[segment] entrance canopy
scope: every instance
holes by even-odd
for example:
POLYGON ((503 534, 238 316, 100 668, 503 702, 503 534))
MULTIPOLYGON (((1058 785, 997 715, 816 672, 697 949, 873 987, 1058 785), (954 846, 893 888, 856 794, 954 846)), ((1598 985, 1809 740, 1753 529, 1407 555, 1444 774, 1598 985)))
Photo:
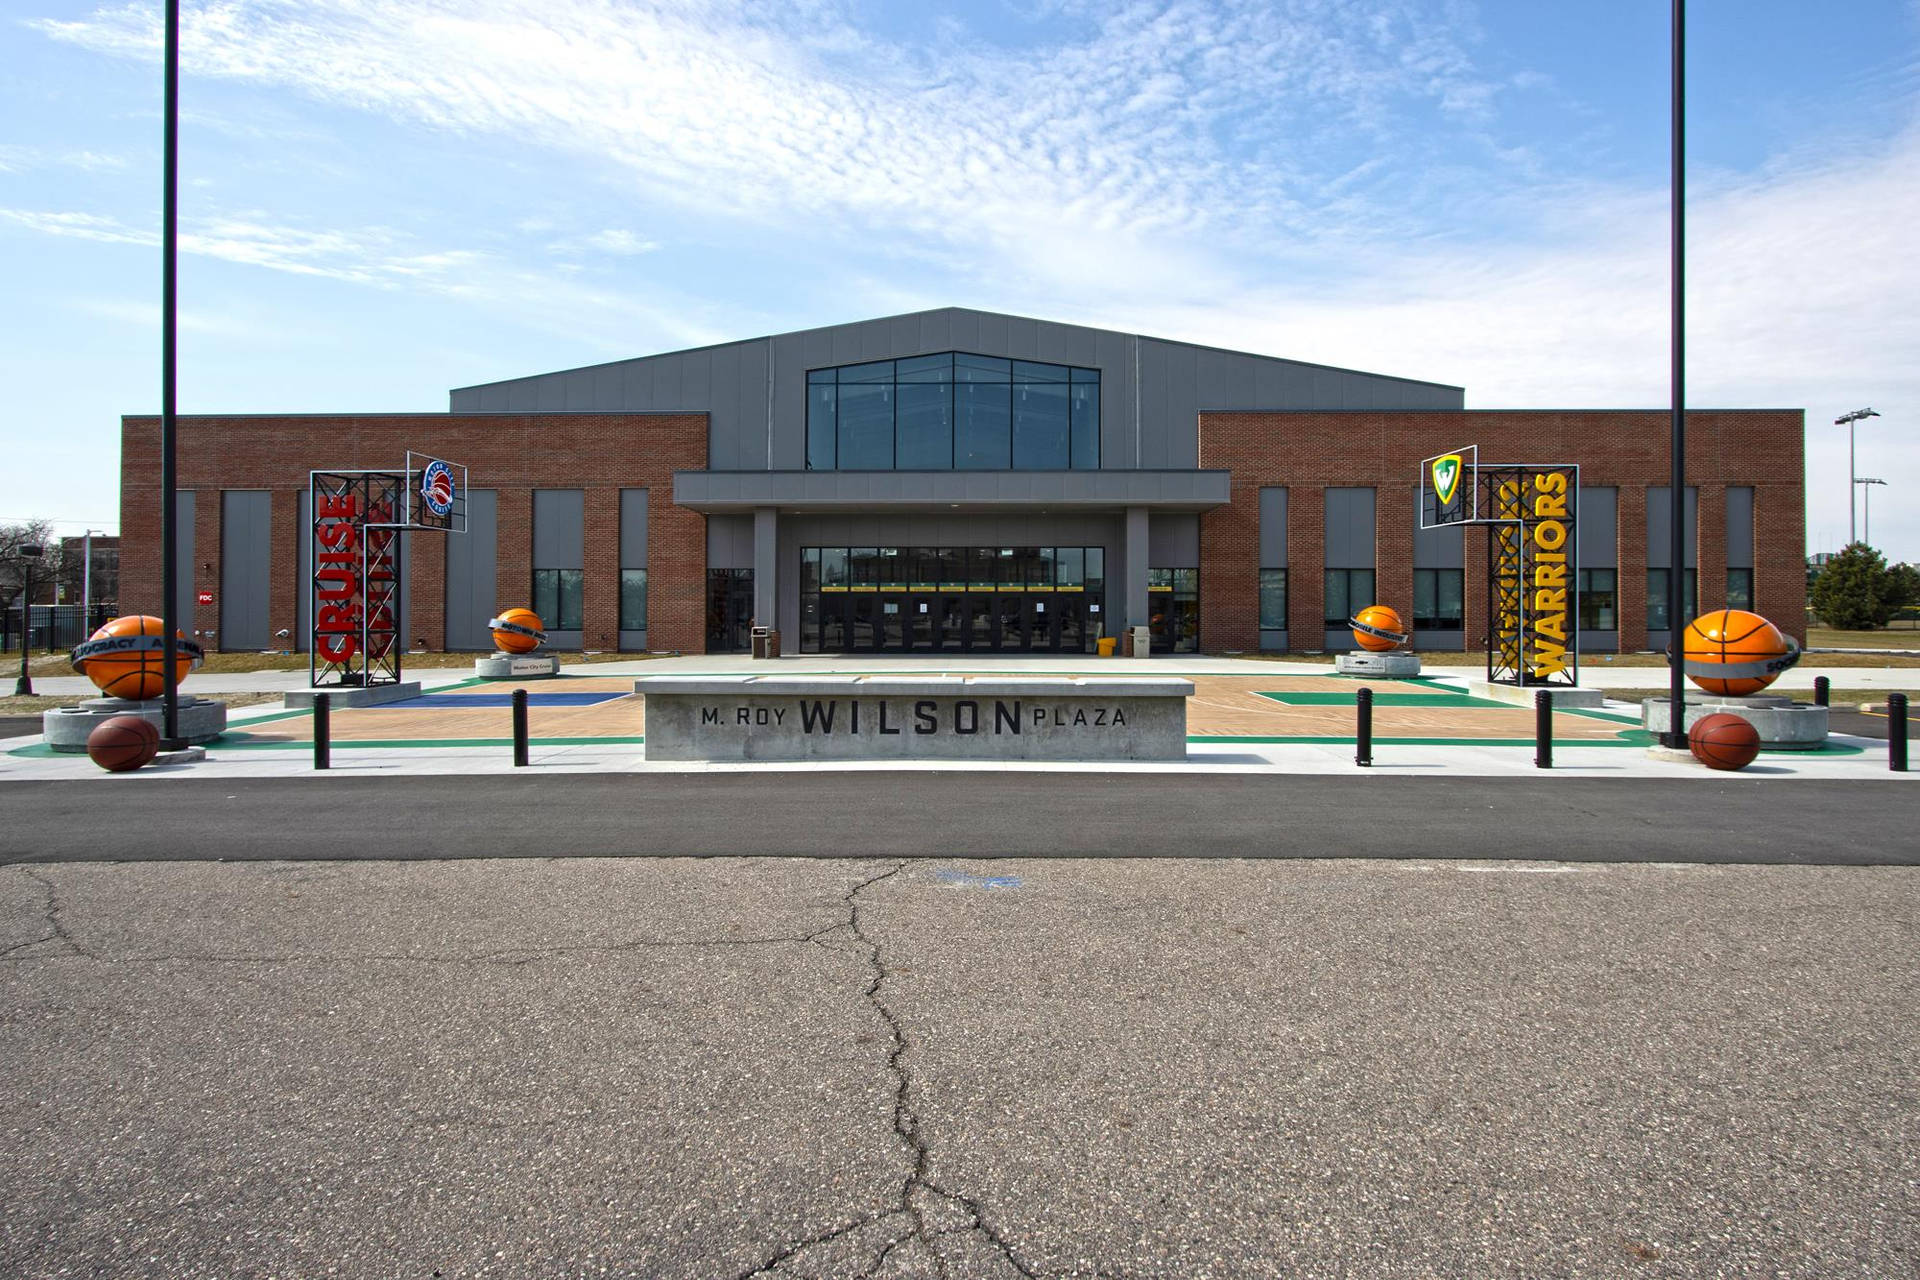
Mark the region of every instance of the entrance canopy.
POLYGON ((858 510, 866 513, 948 512, 957 507, 977 512, 1147 509, 1154 512, 1200 513, 1229 503, 1230 472, 1222 470, 1023 471, 683 471, 674 473, 674 503, 707 514, 746 513, 767 507, 789 512, 858 510))

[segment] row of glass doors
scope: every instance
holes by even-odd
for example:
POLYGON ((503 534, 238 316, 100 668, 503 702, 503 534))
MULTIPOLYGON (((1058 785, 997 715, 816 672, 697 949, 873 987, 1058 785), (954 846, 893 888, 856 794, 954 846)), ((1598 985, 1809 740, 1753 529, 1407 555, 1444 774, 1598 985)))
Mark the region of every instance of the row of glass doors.
POLYGON ((801 652, 942 652, 1089 653, 1101 631, 1103 593, 1057 591, 920 593, 880 591, 807 593, 801 599, 801 652))

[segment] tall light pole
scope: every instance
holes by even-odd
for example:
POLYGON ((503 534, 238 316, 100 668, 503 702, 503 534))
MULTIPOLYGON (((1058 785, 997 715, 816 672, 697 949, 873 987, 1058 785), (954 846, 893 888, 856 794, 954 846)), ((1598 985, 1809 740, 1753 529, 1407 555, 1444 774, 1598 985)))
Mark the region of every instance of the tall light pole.
POLYGON ((24 570, 24 582, 21 594, 21 615, 22 625, 20 670, 14 692, 15 696, 33 696, 29 667, 32 597, 32 566, 44 555, 44 548, 38 545, 21 545, 17 549, 24 570))
POLYGON ((1888 483, 1882 479, 1874 478, 1856 477, 1853 482, 1855 486, 1864 488, 1862 499, 1863 521, 1863 541, 1871 546, 1870 519, 1870 489, 1864 486, 1884 486, 1888 483))
POLYGON ((1684 604, 1685 425, 1684 414, 1684 149, 1685 0, 1671 0, 1671 129, 1670 286, 1671 320, 1670 343, 1672 398, 1670 436, 1670 538, 1668 598, 1669 726, 1662 743, 1667 749, 1687 750, 1689 745, 1684 713, 1683 654, 1684 604))
POLYGON ((1864 408, 1841 415, 1834 420, 1836 425, 1847 425, 1849 429, 1849 474, 1850 480, 1849 503, 1849 545, 1855 541, 1855 531, 1854 516, 1855 511, 1854 486, 1857 482, 1854 441, 1855 435, 1855 424, 1861 419, 1880 416, 1870 408, 1864 408))
POLYGON ((177 631, 178 621, 178 560, 176 430, 178 139, 180 19, 178 0, 165 0, 163 135, 162 392, 161 419, 162 607, 164 706, 161 738, 163 749, 174 750, 178 743, 177 631))

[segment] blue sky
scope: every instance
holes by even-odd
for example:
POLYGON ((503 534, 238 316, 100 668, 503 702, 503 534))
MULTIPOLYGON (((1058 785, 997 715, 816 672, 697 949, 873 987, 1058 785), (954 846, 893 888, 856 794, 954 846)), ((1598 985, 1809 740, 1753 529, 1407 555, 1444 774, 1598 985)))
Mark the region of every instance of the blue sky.
MULTIPOLYGON (((1470 407, 1659 406, 1666 404, 1667 3, 1395 0, 886 3, 878 0, 188 0, 183 104, 181 411, 439 410, 454 385, 948 303, 1043 316, 1465 385, 1470 407)), ((1807 409, 1810 544, 1818 551, 1845 541, 1845 411, 1871 404, 1883 414, 1860 432, 1860 474, 1888 479, 1873 501, 1873 540, 1897 558, 1920 560, 1920 316, 1920 1, 1694 0, 1690 15, 1690 404, 1807 409)), ((117 520, 118 415, 158 409, 159 8, 152 4, 15 0, 0 23, 0 332, 10 374, 0 518, 40 515, 111 529, 117 520)))

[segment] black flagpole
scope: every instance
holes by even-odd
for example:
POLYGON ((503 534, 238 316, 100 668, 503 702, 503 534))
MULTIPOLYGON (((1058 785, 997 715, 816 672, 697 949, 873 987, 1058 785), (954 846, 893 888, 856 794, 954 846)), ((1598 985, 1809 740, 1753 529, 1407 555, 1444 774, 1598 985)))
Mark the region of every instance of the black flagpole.
POLYGON ((1668 607, 1670 720, 1665 746, 1685 750, 1689 740, 1684 721, 1684 629, 1689 620, 1684 617, 1685 481, 1684 361, 1684 127, 1685 0, 1672 0, 1671 215, 1671 358, 1672 406, 1671 414, 1670 537, 1668 607))
POLYGON ((161 445, 163 596, 162 604, 164 693, 163 746, 178 746, 178 685, 177 681, 178 567, 176 444, 176 365, 179 0, 166 0, 164 116, 162 370, 161 445))

